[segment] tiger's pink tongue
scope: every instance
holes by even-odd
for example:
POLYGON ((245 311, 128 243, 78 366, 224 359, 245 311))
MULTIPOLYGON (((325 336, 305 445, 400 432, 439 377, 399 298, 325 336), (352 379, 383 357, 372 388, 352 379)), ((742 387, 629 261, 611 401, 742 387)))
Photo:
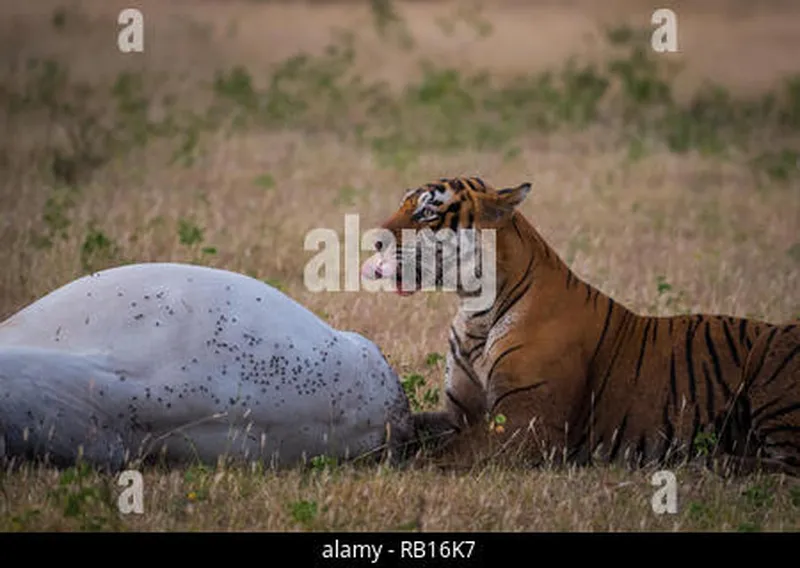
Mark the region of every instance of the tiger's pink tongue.
MULTIPOLYGON (((397 268, 396 264, 393 260, 384 258, 379 254, 375 254, 362 264, 361 274, 365 278, 372 280, 394 277, 397 268)), ((404 297, 412 295, 417 290, 403 290, 400 282, 396 283, 395 291, 399 296, 404 297)))
POLYGON ((392 276, 394 273, 395 267, 393 262, 390 262, 385 259, 379 254, 375 254, 363 263, 361 273, 363 277, 372 280, 386 278, 392 276))

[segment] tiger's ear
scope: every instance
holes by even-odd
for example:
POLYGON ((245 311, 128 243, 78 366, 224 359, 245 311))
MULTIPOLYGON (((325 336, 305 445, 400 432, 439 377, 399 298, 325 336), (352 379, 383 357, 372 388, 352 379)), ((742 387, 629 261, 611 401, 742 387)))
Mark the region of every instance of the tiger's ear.
POLYGON ((505 208, 512 209, 516 208, 527 196, 532 186, 531 182, 526 182, 514 187, 497 190, 498 202, 505 208))
POLYGON ((532 184, 527 181, 517 186, 498 190, 487 201, 484 206, 484 210, 488 221, 498 220, 510 216, 519 204, 523 202, 531 190, 532 184))

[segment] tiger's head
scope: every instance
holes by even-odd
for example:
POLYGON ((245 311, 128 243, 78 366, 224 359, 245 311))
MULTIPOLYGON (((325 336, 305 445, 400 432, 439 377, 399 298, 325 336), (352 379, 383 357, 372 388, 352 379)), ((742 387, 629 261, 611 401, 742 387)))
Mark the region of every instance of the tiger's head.
POLYGON ((486 244, 494 242, 494 233, 509 223, 517 207, 529 193, 532 184, 526 182, 514 187, 496 189, 477 177, 443 178, 406 191, 397 210, 381 225, 385 237, 375 242, 375 254, 362 265, 362 276, 367 279, 394 279, 397 292, 402 295, 409 295, 421 289, 454 290, 465 296, 480 294, 485 283, 466 285, 465 277, 477 280, 494 276, 486 273, 486 244))

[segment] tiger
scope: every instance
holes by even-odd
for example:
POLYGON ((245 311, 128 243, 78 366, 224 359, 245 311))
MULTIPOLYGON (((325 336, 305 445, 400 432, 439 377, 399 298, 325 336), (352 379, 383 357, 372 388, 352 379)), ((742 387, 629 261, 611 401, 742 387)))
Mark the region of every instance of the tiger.
MULTIPOLYGON (((691 458, 724 459, 726 471, 745 472, 757 467, 800 474, 800 321, 773 323, 758 319, 699 313, 663 317, 639 314, 576 275, 517 208, 531 191, 531 182, 498 189, 478 177, 442 178, 405 192, 400 206, 379 228, 388 238, 376 241, 374 253, 362 265, 362 277, 392 283, 403 297, 420 291, 423 275, 433 275, 434 289, 442 289, 444 247, 435 248, 434 265, 416 263, 405 277, 404 259, 420 260, 421 240, 403 241, 405 231, 438 235, 446 230, 495 234, 494 301, 486 308, 465 307, 476 291, 454 286, 461 305, 450 325, 444 379, 445 409, 417 415, 418 426, 451 438, 469 431, 482 431, 501 448, 512 447, 530 463, 625 463, 632 467, 665 466, 691 458)), ((483 250, 480 246, 461 260, 476 269, 483 250)))

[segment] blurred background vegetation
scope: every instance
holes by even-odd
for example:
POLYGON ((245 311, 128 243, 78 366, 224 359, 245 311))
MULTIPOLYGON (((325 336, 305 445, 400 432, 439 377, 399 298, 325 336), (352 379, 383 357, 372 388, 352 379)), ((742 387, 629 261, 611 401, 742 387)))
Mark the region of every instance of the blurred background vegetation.
MULTIPOLYGON (((335 30, 323 51, 314 54, 301 50, 260 72, 240 64, 218 69, 208 79, 208 96, 192 98, 191 106, 173 92, 161 92, 168 77, 144 70, 122 70, 105 85, 73 76, 70 62, 55 58, 18 60, 5 73, 0 96, 4 125, 12 132, 42 125, 30 146, 35 155, 25 157, 55 185, 77 186, 113 159, 155 143, 166 143, 168 163, 192 165, 209 134, 247 129, 294 130, 304 133, 331 133, 374 154, 383 166, 403 168, 424 152, 458 152, 465 149, 488 150, 512 158, 520 151, 514 143, 522 137, 603 126, 613 133, 606 143, 626 147, 633 159, 661 147, 677 153, 694 151, 723 158, 744 158, 769 179, 780 181, 797 174, 797 135, 800 128, 800 74, 785 77, 770 92, 743 97, 710 80, 681 102, 676 99, 672 83, 681 66, 650 49, 651 27, 635 29, 625 24, 604 29, 604 41, 612 48, 604 61, 584 61, 572 57, 554 68, 499 77, 490 68, 465 71, 426 55, 419 57, 417 74, 400 89, 393 89, 389 81, 360 74, 356 66, 361 29, 335 30)), ((369 5, 382 49, 414 52, 414 38, 392 0, 370 0, 369 5)), ((434 21, 443 36, 469 35, 478 40, 493 33, 492 23, 482 14, 480 5, 466 3, 449 17, 434 21)), ((74 8, 56 7, 50 16, 51 34, 69 33, 85 16, 74 8)), ((0 164, 8 164, 20 149, 6 138, 0 164)), ((56 234, 62 221, 53 217, 50 229, 56 234)), ((233 24, 227 34, 236 35, 233 24)))

